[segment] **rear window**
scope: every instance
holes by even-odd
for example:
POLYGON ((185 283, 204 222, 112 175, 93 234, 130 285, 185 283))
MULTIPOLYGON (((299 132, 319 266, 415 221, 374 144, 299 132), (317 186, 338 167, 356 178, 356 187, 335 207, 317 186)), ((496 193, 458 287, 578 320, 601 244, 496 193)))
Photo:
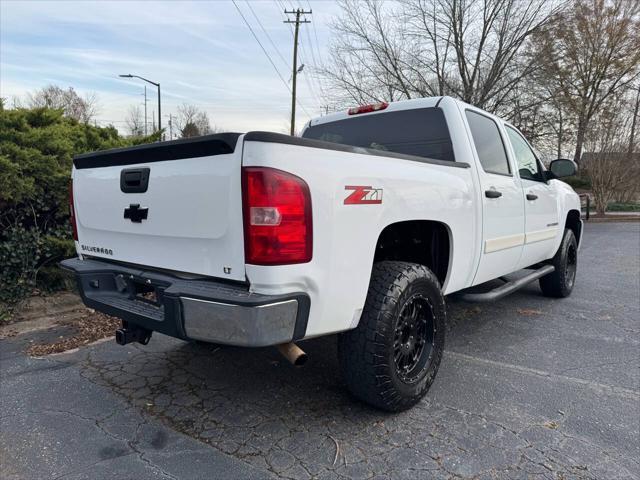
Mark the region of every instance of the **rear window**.
POLYGON ((455 161, 451 139, 444 115, 440 108, 426 108, 387 112, 370 115, 364 114, 346 119, 310 127, 304 132, 303 137, 335 143, 447 161, 455 161))

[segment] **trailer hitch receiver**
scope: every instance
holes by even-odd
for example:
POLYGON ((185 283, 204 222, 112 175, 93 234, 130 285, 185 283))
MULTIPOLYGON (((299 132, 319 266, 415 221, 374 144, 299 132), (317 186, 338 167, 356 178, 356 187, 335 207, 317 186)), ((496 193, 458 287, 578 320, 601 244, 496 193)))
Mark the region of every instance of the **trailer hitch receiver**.
POLYGON ((123 327, 115 331, 115 336, 116 342, 120 345, 125 345, 129 343, 136 342, 147 345, 152 335, 152 331, 144 328, 133 325, 129 326, 126 322, 123 321, 123 327))

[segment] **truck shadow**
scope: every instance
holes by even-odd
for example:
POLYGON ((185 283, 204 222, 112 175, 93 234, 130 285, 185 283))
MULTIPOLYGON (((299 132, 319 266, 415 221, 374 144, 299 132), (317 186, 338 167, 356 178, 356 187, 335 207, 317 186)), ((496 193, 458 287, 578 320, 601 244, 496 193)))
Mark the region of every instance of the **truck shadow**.
MULTIPOLYGON (((364 468, 362 477, 366 472, 393 471, 393 460, 387 452, 407 449, 406 455, 419 455, 432 471, 439 469, 436 452, 445 453, 455 448, 456 425, 474 429, 481 443, 490 443, 490 432, 484 419, 464 413, 434 400, 442 390, 451 387, 437 378, 428 396, 413 409, 399 414, 389 414, 375 410, 352 398, 347 391, 340 375, 335 335, 299 343, 310 357, 305 367, 293 367, 273 348, 247 349, 182 342, 157 334, 147 346, 106 347, 92 350, 85 363, 83 376, 116 392, 132 405, 161 419, 175 429, 209 444, 222 451, 279 474, 297 466, 314 476, 331 471, 336 473, 347 472, 352 462, 364 468), (406 442, 409 437, 423 439, 421 448, 406 442)), ((496 318, 494 312, 454 300, 450 301, 449 338, 466 335, 496 318)))
MULTIPOLYGON (((323 416, 330 412, 348 411, 351 418, 359 416, 375 418, 386 415, 352 398, 347 391, 341 377, 337 357, 337 337, 333 335, 305 341, 299 343, 310 359, 304 367, 294 367, 272 347, 251 349, 180 341, 156 334, 147 346, 132 344, 122 348, 114 348, 92 352, 86 368, 92 378, 108 385, 129 400, 151 406, 150 411, 182 422, 189 407, 196 405, 201 419, 218 423, 221 415, 237 426, 255 426, 257 417, 264 416, 259 422, 270 416, 287 417, 307 416, 316 412, 323 416), (214 419, 206 419, 203 411, 214 413, 214 419)), ((449 316, 447 338, 465 337, 497 320, 501 306, 494 304, 487 307, 466 303, 453 298, 448 300, 449 316)), ((203 430, 206 426, 202 425, 197 430, 203 430)))

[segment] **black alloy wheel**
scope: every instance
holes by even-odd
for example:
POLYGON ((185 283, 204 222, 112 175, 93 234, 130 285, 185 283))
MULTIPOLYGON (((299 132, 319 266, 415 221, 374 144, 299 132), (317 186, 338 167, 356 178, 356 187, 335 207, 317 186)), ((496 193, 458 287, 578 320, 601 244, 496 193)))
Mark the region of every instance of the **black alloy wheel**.
POLYGON ((431 361, 436 331, 432 307, 427 298, 420 294, 414 294, 404 305, 401 311, 395 331, 394 348, 394 361, 398 377, 405 383, 414 383, 419 377, 419 373, 423 371, 427 363, 431 361))

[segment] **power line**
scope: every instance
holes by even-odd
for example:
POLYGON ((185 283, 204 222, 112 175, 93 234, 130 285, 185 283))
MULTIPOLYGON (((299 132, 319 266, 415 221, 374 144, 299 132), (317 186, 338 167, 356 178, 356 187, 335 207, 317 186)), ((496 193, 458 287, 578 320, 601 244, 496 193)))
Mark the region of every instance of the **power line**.
MULTIPOLYGON (((292 91, 288 84, 280 73, 277 67, 264 47, 255 33, 253 29, 240 9, 237 4, 235 0, 232 0, 232 2, 248 28, 266 56, 279 77, 287 89, 291 92, 292 91)), ((302 104, 301 105, 302 109, 304 110, 307 115, 311 117, 302 104)))
MULTIPOLYGON (((282 12, 284 12, 287 8, 283 1, 278 0, 274 0, 274 1, 277 5, 278 9, 282 12)), ((293 38, 294 32, 293 28, 290 23, 289 26, 290 32, 293 38)), ((287 19, 286 15, 282 16, 285 20, 287 19)))
MULTIPOLYGON (((311 36, 308 29, 307 28, 305 32, 307 37, 311 51, 312 58, 314 63, 314 66, 318 66, 318 63, 316 59, 315 51, 311 36)), ((316 23, 312 22, 312 25, 315 30, 315 24, 316 23)), ((307 3, 309 5, 310 11, 311 9, 310 3, 308 0, 307 3)), ((317 34, 316 37, 317 39, 317 34)))
POLYGON ((309 46, 311 53, 311 57, 314 65, 315 67, 318 63, 316 60, 316 58, 313 46, 309 32, 309 29, 305 29, 305 31, 309 46))
MULTIPOLYGON (((311 59, 312 65, 314 69, 318 69, 318 64, 315 57, 314 53, 310 35, 308 29, 305 29, 306 34, 309 41, 309 47, 311 50, 311 59)), ((311 76, 311 82, 314 86, 314 90, 318 87, 317 89, 323 94, 322 88, 319 84, 319 82, 312 70, 308 69, 306 73, 307 76, 311 76)), ((308 49, 305 48, 305 43, 301 41, 301 46, 305 57, 309 62, 309 58, 307 52, 308 49)), ((312 91, 313 96, 315 97, 319 104, 321 104, 317 95, 316 92, 312 91)))
POLYGON ((264 27, 262 23, 249 2, 249 0, 245 0, 246 3, 253 15, 257 21, 260 27, 283 62, 288 68, 289 66, 288 62, 287 62, 282 54, 264 27))
MULTIPOLYGON (((315 66, 317 71, 323 70, 324 72, 325 68, 323 58, 320 48, 320 43, 318 37, 316 26, 317 21, 312 23, 315 40, 315 44, 312 40, 310 34, 308 35, 311 46, 312 52, 314 51, 314 44, 317 55, 317 58, 314 57, 315 66)), ((320 96, 325 100, 327 96, 324 88, 323 81, 319 79, 317 75, 314 75, 313 77, 318 88, 320 96)), ((307 4, 311 10, 311 4, 310 0, 307 0, 307 4)))
MULTIPOLYGON (((318 58, 320 59, 320 63, 324 63, 322 61, 322 57, 319 46, 320 44, 318 39, 317 30, 314 22, 313 24, 312 22, 312 26, 314 33, 316 44, 315 42, 317 52, 318 54, 318 58)), ((308 4, 310 11, 311 9, 311 4, 309 0, 307 0, 307 4, 308 4)))
MULTIPOLYGON (((316 88, 313 82, 316 78, 311 75, 311 70, 309 67, 310 62, 308 57, 304 48, 302 48, 303 52, 300 58, 301 63, 306 67, 302 73, 306 84, 308 88, 310 93, 316 103, 317 102, 320 106, 321 102, 320 99, 316 93, 316 88)), ((300 42, 300 47, 304 47, 304 43, 300 42)), ((313 68, 313 64, 311 61, 311 65, 313 68)))
POLYGON ((310 78, 308 74, 304 74, 306 75, 303 75, 305 82, 312 96, 314 101, 319 105, 321 105, 321 103, 320 98, 316 95, 315 90, 309 78, 310 78))
POLYGON ((266 56, 279 77, 286 87, 290 90, 289 86, 280 73, 277 67, 264 47, 255 33, 253 29, 248 22, 246 18, 242 12, 239 8, 235 0, 232 0, 232 2, 242 18, 245 24, 248 28, 266 56))

